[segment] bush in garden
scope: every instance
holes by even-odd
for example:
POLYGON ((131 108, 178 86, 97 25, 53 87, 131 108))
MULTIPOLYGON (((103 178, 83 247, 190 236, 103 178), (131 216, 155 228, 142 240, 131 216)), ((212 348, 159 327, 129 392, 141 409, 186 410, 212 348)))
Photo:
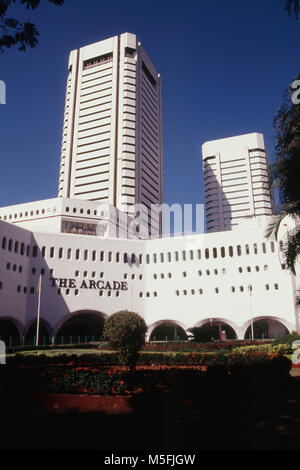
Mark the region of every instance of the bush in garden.
POLYGON ((292 350, 289 344, 280 344, 274 345, 274 343, 272 344, 268 344, 252 345, 237 347, 232 350, 233 353, 242 354, 246 354, 250 352, 265 352, 271 354, 277 353, 280 354, 289 354, 293 351, 292 350))
POLYGON ((146 324, 143 318, 136 313, 124 310, 126 311, 120 311, 115 313, 106 319, 104 326, 104 338, 108 341, 111 346, 119 351, 121 362, 131 370, 135 368, 139 356, 139 352, 145 344, 145 338, 147 330, 146 324))
POLYGON ((292 343, 297 340, 298 341, 300 341, 300 336, 297 332, 293 332, 290 334, 284 335, 280 337, 273 341, 273 344, 276 345, 288 344, 288 345, 292 346, 292 343))

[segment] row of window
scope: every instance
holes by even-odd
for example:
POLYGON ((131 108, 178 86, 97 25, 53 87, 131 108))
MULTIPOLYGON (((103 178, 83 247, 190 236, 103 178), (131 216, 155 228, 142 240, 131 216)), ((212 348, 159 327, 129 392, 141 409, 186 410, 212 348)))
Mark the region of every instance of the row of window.
MULTIPOLYGON (((114 253, 110 251, 109 252, 101 251, 98 256, 96 249, 90 254, 88 249, 84 249, 82 253, 80 249, 75 249, 75 260, 82 259, 86 261, 90 259, 95 262, 99 256, 99 261, 104 262, 104 261, 113 262, 113 255, 115 255, 115 262, 120 262, 122 256, 124 264, 143 264, 143 255, 123 253, 123 255, 119 252, 114 253)), ((203 254, 200 249, 197 250, 187 250, 171 252, 156 254, 152 254, 152 262, 157 264, 158 260, 162 263, 166 261, 171 262, 173 257, 173 261, 201 260, 203 254)), ((3 237, 2 242, 2 250, 8 249, 8 251, 23 255, 30 256, 31 246, 17 241, 3 237)), ((59 259, 63 259, 66 250, 66 259, 71 260, 73 256, 71 247, 65 250, 61 248, 49 247, 49 257, 54 258, 57 251, 59 259)), ((205 259, 214 258, 218 258, 218 252, 217 248, 205 248, 204 253, 205 259)), ((235 252, 233 246, 228 246, 228 254, 231 258, 234 254, 241 256, 243 251, 241 245, 237 245, 235 252)), ((250 255, 250 244, 244 245, 244 254, 250 255)), ((36 257, 38 253, 38 248, 35 244, 32 248, 32 256, 36 257)), ((226 251, 225 247, 221 247, 219 251, 222 258, 226 257, 226 251)), ((262 253, 267 253, 267 242, 261 243, 262 253)), ((258 255, 258 243, 253 243, 253 253, 258 255)), ((146 264, 150 264, 151 260, 151 255, 146 253, 146 264)), ((44 245, 41 250, 42 257, 46 257, 46 248, 44 245)), ((275 246, 273 241, 270 242, 271 252, 275 252, 275 246)))
MULTIPOLYGON (((252 291, 253 290, 251 285, 250 284, 247 288, 243 286, 239 286, 238 288, 234 286, 231 286, 231 292, 234 293, 239 291, 240 292, 252 291)), ((202 295, 204 292, 202 288, 201 288, 197 290, 193 289, 190 290, 190 295, 195 295, 197 291, 197 293, 202 295)), ((220 293, 220 289, 219 287, 215 287, 214 289, 214 293, 218 294, 220 293)), ((181 292, 184 296, 188 295, 188 291, 185 289, 181 292)), ((271 288, 271 287, 268 283, 267 285, 266 283, 265 288, 268 292, 271 288)), ((279 289, 279 286, 276 282, 274 285, 274 289, 277 290, 279 289)), ((180 295, 180 291, 176 289, 175 293, 178 297, 180 295)))
MULTIPOLYGON (((177 250, 173 253, 174 261, 182 261, 193 260, 202 258, 201 250, 188 250, 190 251, 183 250, 180 254, 177 250)), ((101 251, 99 255, 99 261, 103 262, 106 260, 109 262, 113 262, 113 255, 115 255, 115 262, 121 262, 122 253, 118 252, 114 253, 110 251, 108 252, 101 251)), ((133 264, 143 264, 143 255, 123 253, 123 262, 133 264)), ((165 261, 172 262, 172 253, 168 251, 168 253, 152 254, 152 262, 157 264, 158 260, 163 264, 165 261)), ((75 259, 77 260, 82 259, 88 262, 89 258, 89 250, 85 249, 82 254, 80 249, 75 249, 75 259)), ((213 259, 218 257, 217 248, 210 249, 206 248, 204 251, 204 255, 205 259, 209 259, 212 255, 213 259)), ((58 258, 63 260, 64 254, 64 248, 58 248, 58 258)), ((51 259, 55 257, 55 247, 50 247, 49 255, 51 259)), ((97 253, 94 249, 91 254, 91 261, 97 261, 97 253)), ((234 250, 232 246, 228 246, 228 253, 230 257, 234 256, 234 250)), ((70 247, 67 251, 66 259, 72 259, 72 250, 70 247)), ((237 245, 236 253, 239 257, 242 255, 241 245, 237 245)), ((258 245, 256 242, 253 246, 253 253, 258 255, 258 245)), ((225 247, 221 247, 220 250, 221 257, 226 257, 225 247)), ((146 264, 150 264, 151 260, 151 255, 146 253, 146 264)), ((248 243, 245 246, 245 254, 250 254, 250 249, 248 243)), ((266 253, 266 242, 262 242, 262 253, 266 253)), ((46 257, 46 247, 42 247, 42 256, 46 257)), ((271 242, 271 251, 275 253, 275 247, 274 242, 271 242)))

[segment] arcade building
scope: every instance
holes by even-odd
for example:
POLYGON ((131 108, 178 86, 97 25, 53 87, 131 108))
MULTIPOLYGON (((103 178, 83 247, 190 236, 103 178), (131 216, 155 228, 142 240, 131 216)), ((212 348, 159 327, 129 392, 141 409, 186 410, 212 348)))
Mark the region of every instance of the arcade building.
POLYGON ((115 312, 126 309, 139 313, 148 325, 147 340, 183 340, 189 338, 191 327, 203 327, 203 332, 214 338, 250 338, 253 330, 255 338, 272 338, 300 329, 296 298, 300 278, 284 268, 282 242, 295 227, 295 221, 286 219, 282 225, 278 242, 264 237, 267 220, 274 212, 274 200, 269 181, 268 160, 262 134, 255 133, 208 142, 202 146, 207 232, 165 236, 163 231, 165 214, 160 208, 163 201, 163 177, 161 91, 161 78, 136 36, 129 32, 71 52, 69 59, 58 198, 0 208, 0 339, 12 344, 33 344, 39 311, 39 344, 101 341, 104 320, 115 312))

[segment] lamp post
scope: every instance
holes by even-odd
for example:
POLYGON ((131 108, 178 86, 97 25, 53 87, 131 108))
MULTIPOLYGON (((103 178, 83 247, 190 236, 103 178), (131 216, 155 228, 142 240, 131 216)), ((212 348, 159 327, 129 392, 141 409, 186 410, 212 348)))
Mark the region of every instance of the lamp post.
POLYGON ((254 340, 253 322, 252 311, 252 286, 250 285, 248 285, 249 295, 250 307, 250 311, 251 327, 251 339, 254 340))

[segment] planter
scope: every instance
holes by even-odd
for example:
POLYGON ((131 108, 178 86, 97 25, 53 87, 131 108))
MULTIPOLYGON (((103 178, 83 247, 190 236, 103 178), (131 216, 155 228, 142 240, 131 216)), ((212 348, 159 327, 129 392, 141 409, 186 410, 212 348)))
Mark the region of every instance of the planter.
POLYGON ((73 394, 39 393, 36 398, 36 406, 40 411, 49 412, 64 412, 68 411, 91 412, 96 412, 108 414, 127 414, 133 412, 132 400, 132 396, 105 396, 95 395, 73 394))

